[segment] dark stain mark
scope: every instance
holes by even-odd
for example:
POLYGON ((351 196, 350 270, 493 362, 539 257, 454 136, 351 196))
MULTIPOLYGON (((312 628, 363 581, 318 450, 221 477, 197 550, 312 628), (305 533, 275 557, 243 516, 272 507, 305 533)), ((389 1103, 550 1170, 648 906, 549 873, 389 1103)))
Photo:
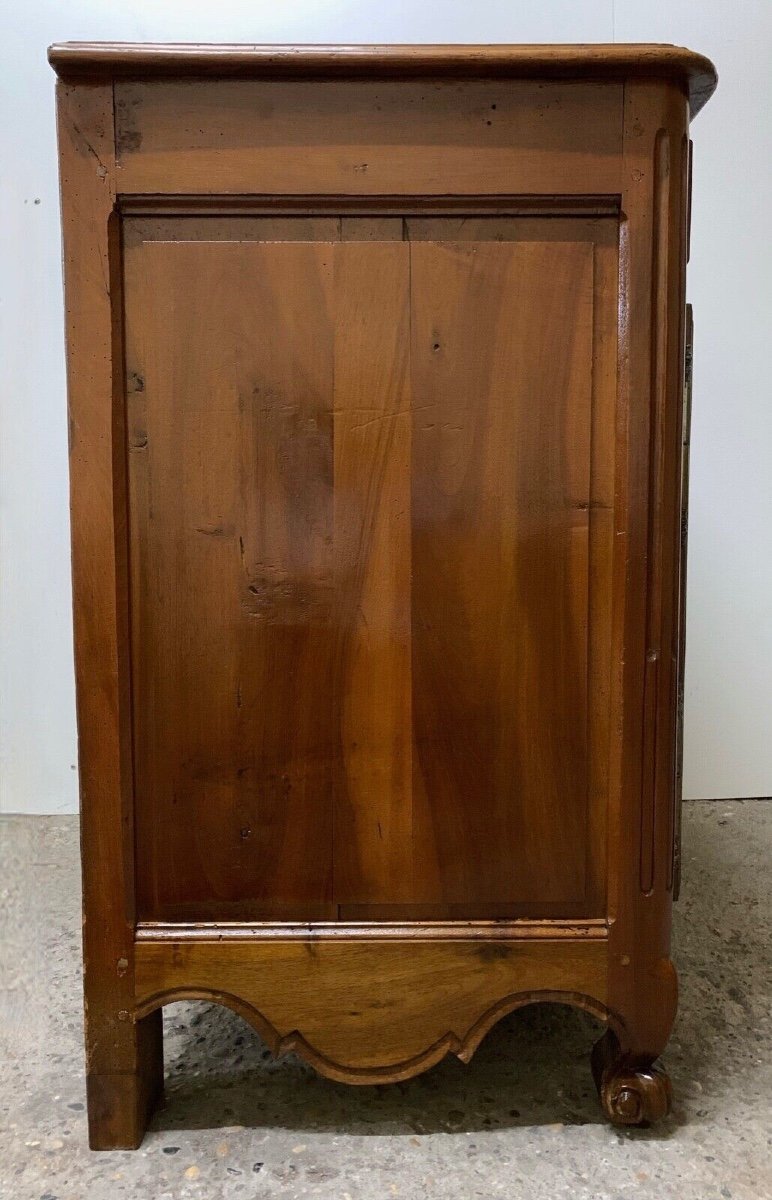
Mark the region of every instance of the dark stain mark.
POLYGON ((124 153, 131 153, 139 150, 142 143, 142 135, 140 131, 135 129, 123 129, 119 131, 116 147, 119 156, 124 153))
POLYGON ((145 387, 144 378, 135 371, 129 371, 127 375, 127 391, 131 393, 140 393, 144 391, 145 387))
POLYGON ((367 1011, 393 1008, 395 1005, 395 1000, 389 1000, 373 999, 367 1006, 367 1011))
POLYGON ((282 405, 282 393, 277 389, 263 383, 257 383, 252 386, 250 394, 240 390, 238 400, 240 412, 245 412, 248 406, 253 407, 265 418, 272 419, 282 413, 291 412, 297 412, 299 406, 282 405))
POLYGON ((474 953, 484 962, 492 962, 501 960, 506 958, 513 952, 514 948, 512 945, 500 942, 480 942, 474 949, 474 953))
POLYGON ((230 536, 233 532, 233 526, 222 523, 218 523, 212 525, 195 527, 195 531, 208 536, 217 537, 230 536))
POLYGON ((246 839, 250 837, 252 832, 251 829, 247 827, 242 827, 239 832, 241 839, 246 839))
POLYGON ((237 684, 236 693, 236 705, 239 710, 242 706, 242 692, 240 680, 237 684))

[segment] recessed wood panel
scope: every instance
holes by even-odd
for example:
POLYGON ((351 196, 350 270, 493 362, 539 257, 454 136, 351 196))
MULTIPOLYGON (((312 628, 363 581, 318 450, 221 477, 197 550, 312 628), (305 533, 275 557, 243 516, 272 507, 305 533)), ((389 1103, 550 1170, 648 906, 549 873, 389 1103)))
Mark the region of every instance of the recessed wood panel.
POLYGON ((323 243, 209 243, 148 242, 126 253, 127 342, 137 825, 140 909, 146 913, 237 912, 244 898, 277 914, 299 908, 315 917, 331 912, 333 747, 337 722, 331 704, 335 652, 333 543, 333 267, 331 247, 323 243))
POLYGON ((420 814, 416 847, 432 870, 423 872, 429 899, 457 903, 513 899, 576 900, 584 895, 587 798, 587 658, 592 342, 592 246, 578 243, 419 242, 412 246, 414 392, 412 502, 413 546, 413 667, 416 801, 420 814))
POLYGON ((334 896, 337 904, 379 901, 410 901, 415 897, 410 855, 412 843, 411 500, 410 245, 400 242, 345 241, 336 248, 334 443, 336 622, 339 639, 335 696, 339 709, 340 737, 334 817, 334 896))
MULTIPOLYGON (((295 219, 291 240, 260 240, 260 218, 135 218, 125 224, 133 668, 140 913, 144 919, 451 919, 595 915, 603 911, 612 442, 597 413, 613 412, 613 295, 596 304, 599 277, 608 283, 613 221, 355 218, 324 227, 330 241, 306 241, 305 222, 295 219)), ((289 238, 288 227, 266 218, 265 237, 289 238)))

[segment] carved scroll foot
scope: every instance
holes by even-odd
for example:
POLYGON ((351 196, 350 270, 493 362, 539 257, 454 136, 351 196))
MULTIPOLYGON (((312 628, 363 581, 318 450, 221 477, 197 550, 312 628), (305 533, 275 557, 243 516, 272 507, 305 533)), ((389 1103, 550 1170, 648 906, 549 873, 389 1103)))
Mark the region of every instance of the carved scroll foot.
POLYGON ((671 1110, 672 1090, 669 1077, 661 1068, 636 1066, 626 1061, 615 1034, 609 1030, 594 1046, 592 1054, 592 1070, 604 1114, 612 1123, 627 1126, 647 1125, 666 1116, 671 1110))

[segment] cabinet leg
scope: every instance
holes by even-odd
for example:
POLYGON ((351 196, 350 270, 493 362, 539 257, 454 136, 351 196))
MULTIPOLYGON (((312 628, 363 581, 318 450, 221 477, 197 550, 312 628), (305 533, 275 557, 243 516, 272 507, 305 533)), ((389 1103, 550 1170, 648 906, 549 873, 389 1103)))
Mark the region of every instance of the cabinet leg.
POLYGON ((162 1013, 159 1009, 130 1027, 130 1035, 133 1039, 134 1070, 111 1073, 87 1072, 87 1105, 90 1149, 97 1150, 134 1149, 140 1145, 153 1110, 163 1091, 162 1013))
POLYGON ((592 1049, 592 1070, 604 1114, 612 1123, 627 1126, 649 1125, 667 1115, 671 1110, 672 1091, 669 1077, 662 1069, 630 1060, 623 1051, 615 1033, 609 1029, 592 1049))

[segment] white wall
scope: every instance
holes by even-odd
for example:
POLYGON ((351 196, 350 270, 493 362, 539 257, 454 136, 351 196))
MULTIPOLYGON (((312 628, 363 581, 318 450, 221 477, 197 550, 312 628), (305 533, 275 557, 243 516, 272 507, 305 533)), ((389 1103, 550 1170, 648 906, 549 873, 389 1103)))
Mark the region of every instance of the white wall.
POLYGON ((58 201, 53 105, 54 77, 44 58, 48 43, 61 40, 533 42, 537 41, 660 41, 686 44, 713 57, 721 77, 718 94, 694 124, 695 162, 690 296, 695 306, 696 329, 689 584, 686 747, 686 793, 693 798, 772 794, 772 406, 770 402, 770 240, 766 215, 770 197, 772 5, 764 0, 532 0, 531 4, 509 0, 353 0, 283 3, 278 0, 102 0, 29 0, 20 6, 5 0, 0 17, 0 128, 2 273, 0 296, 0 811, 65 812, 77 809, 69 567, 66 428, 58 201))

